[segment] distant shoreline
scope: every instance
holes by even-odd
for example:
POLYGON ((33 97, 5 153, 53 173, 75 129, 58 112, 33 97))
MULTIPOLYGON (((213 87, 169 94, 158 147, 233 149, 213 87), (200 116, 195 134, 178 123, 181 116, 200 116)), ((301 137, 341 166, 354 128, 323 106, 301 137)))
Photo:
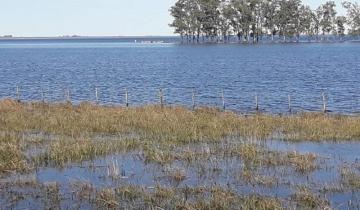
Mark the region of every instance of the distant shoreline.
POLYGON ((139 38, 137 39, 148 38, 177 38, 180 36, 58 36, 38 37, 12 37, 0 36, 0 40, 29 40, 34 39, 38 40, 55 39, 61 39, 59 40, 66 39, 124 39, 128 38, 130 39, 134 39, 139 38))
MULTIPOLYGON (((302 36, 301 40, 288 40, 284 42, 282 39, 278 38, 272 40, 268 37, 264 36, 258 43, 244 42, 240 42, 235 39, 226 42, 222 41, 214 42, 201 42, 197 43, 187 42, 186 40, 182 40, 180 36, 121 36, 62 36, 35 37, 13 37, 11 35, 7 36, 0 36, 0 41, 39 41, 77 41, 75 40, 84 41, 92 41, 101 40, 105 41, 118 40, 127 42, 144 43, 178 43, 182 45, 206 45, 211 44, 240 45, 249 45, 284 44, 300 44, 333 43, 360 43, 360 36, 351 36, 347 35, 339 39, 335 36, 325 36, 317 39, 313 37, 311 39, 307 39, 306 36, 302 36), (325 39, 325 37, 329 37, 325 39)), ((231 37, 234 38, 234 36, 231 37)))

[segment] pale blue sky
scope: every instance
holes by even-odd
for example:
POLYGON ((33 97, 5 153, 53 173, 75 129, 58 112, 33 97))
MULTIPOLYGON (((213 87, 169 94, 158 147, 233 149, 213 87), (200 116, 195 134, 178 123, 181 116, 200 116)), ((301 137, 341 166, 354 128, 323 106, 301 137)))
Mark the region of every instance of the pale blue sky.
MULTIPOLYGON (((168 10, 177 0, 0 0, 0 35, 5 35, 10 34, 16 36, 41 36, 78 35, 104 36, 131 35, 173 35, 172 29, 167 25, 172 21, 168 10)), ((303 2, 314 8, 326 1, 313 0, 303 0, 303 2)), ((335 0, 338 6, 338 10, 343 14, 344 12, 341 6, 342 0, 335 0)))

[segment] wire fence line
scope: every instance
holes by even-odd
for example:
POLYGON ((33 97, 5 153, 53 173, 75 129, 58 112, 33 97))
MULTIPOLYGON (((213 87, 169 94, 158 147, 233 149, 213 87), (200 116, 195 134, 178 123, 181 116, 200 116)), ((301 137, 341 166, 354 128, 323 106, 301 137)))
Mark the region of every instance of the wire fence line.
POLYGON ((193 109, 200 106, 204 106, 217 107, 224 110, 230 110, 238 112, 250 112, 291 113, 307 111, 310 112, 332 112, 344 114, 356 114, 360 113, 360 95, 348 95, 345 101, 343 96, 347 94, 333 94, 323 91, 310 95, 300 95, 295 92, 269 94, 256 91, 250 92, 245 92, 230 90, 225 88, 209 87, 208 89, 193 87, 172 87, 167 88, 151 87, 113 88, 105 86, 94 86, 90 89, 76 88, 45 88, 38 86, 18 86, 0 90, 0 98, 12 98, 23 102, 39 101, 51 103, 62 102, 70 102, 74 104, 79 104, 82 102, 92 102, 101 105, 132 106, 139 106, 153 104, 158 104, 162 106, 169 106, 176 105, 185 106, 193 109))

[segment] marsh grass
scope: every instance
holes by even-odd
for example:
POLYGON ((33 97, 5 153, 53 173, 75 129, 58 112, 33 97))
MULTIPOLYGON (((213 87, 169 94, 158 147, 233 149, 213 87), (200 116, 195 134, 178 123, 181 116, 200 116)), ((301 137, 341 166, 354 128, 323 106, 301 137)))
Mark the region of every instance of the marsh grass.
POLYGON ((127 152, 137 148, 140 144, 140 141, 137 139, 126 139, 106 141, 96 141, 85 139, 63 139, 52 142, 48 149, 43 153, 33 158, 36 165, 41 166, 41 165, 48 166, 58 166, 62 167, 69 163, 80 162, 89 160, 93 160, 99 157, 122 152, 127 152))
POLYGON ((221 141, 224 137, 239 136, 247 138, 266 139, 277 137, 287 140, 310 140, 314 141, 327 140, 360 140, 360 116, 355 117, 335 115, 328 115, 313 113, 306 113, 288 116, 282 116, 262 114, 248 116, 238 115, 232 112, 222 112, 216 109, 208 108, 200 108, 194 111, 181 107, 169 107, 147 106, 130 108, 98 106, 86 102, 76 106, 65 104, 20 103, 9 100, 2 100, 0 104, 0 131, 14 131, 18 132, 29 131, 42 131, 48 133, 65 135, 73 137, 95 134, 130 134, 134 133, 150 139, 156 139, 162 141, 169 141, 179 144, 185 144, 212 141, 221 141))
POLYGON ((41 186, 42 188, 42 197, 45 209, 55 209, 60 208, 60 203, 62 199, 62 197, 60 191, 60 187, 58 183, 56 182, 47 182, 49 183, 45 183, 41 186))
POLYGON ((276 186, 274 185, 278 183, 278 178, 269 176, 259 175, 255 171, 244 168, 239 175, 238 179, 240 180, 238 181, 244 181, 253 185, 258 185, 268 187, 270 188, 276 186))
POLYGON ((95 204, 98 208, 115 209, 180 209, 203 210, 216 209, 220 210, 231 209, 242 209, 246 210, 255 209, 267 210, 278 209, 284 209, 282 202, 278 199, 254 194, 247 196, 240 196, 228 189, 218 186, 208 188, 202 187, 193 188, 187 187, 179 188, 155 186, 153 189, 145 189, 140 186, 134 186, 130 185, 113 188, 96 189, 96 191, 92 197, 88 201, 95 204))
POLYGON ((26 158, 21 148, 20 139, 15 136, 7 135, 4 136, 0 135, 0 175, 4 173, 19 172, 24 172, 29 169, 30 166, 29 166, 26 158))
POLYGON ((326 199, 322 198, 318 195, 317 195, 312 192, 307 188, 302 186, 299 186, 296 193, 292 196, 292 201, 296 202, 297 208, 304 209, 330 209, 329 203, 326 199))
POLYGON ((349 166, 344 166, 341 170, 341 175, 342 183, 347 187, 354 190, 360 190, 360 170, 352 167, 353 168, 347 167, 349 166))
POLYGON ((229 145, 219 144, 206 144, 209 146, 204 150, 189 149, 189 147, 172 147, 171 144, 162 144, 152 143, 155 145, 148 144, 144 147, 142 147, 143 152, 142 157, 145 163, 155 163, 164 166, 168 165, 176 161, 184 161, 189 164, 200 161, 209 164, 210 159, 223 160, 235 157, 242 161, 246 170, 256 170, 257 168, 268 167, 288 166, 294 168, 296 172, 304 174, 314 171, 317 167, 317 156, 312 153, 307 153, 303 154, 298 152, 284 152, 272 151, 263 146, 249 143, 230 143, 229 145))
POLYGON ((35 176, 20 176, 16 179, 9 180, 9 182, 3 183, 3 179, 0 183, 0 199, 1 209, 18 209, 18 203, 29 202, 37 202, 42 204, 39 206, 31 206, 37 208, 50 209, 61 209, 61 202, 64 198, 61 192, 59 183, 55 182, 47 182, 43 183, 39 182, 35 176), (8 199, 8 203, 4 203, 4 199, 8 199))
POLYGON ((1 145, 0 146, 0 172, 2 173, 9 172, 24 171, 27 167, 26 160, 20 149, 16 145, 8 144, 3 144, 1 145))
POLYGON ((145 163, 156 163, 161 165, 165 165, 170 163, 174 161, 176 158, 177 154, 173 153, 170 149, 166 147, 160 148, 157 146, 147 146, 143 147, 143 158, 145 163))
POLYGON ((186 174, 186 170, 184 169, 173 167, 166 167, 164 173, 165 171, 165 173, 169 179, 177 183, 179 183, 185 180, 187 176, 186 174))
POLYGON ((291 152, 287 153, 286 160, 287 163, 294 166, 296 170, 297 171, 303 173, 310 172, 315 170, 317 166, 316 164, 316 160, 317 156, 313 153, 311 153, 301 154, 295 151, 293 152, 291 152))
POLYGON ((97 193, 96 198, 97 203, 100 208, 107 208, 114 209, 120 205, 119 203, 116 199, 116 195, 114 190, 109 188, 105 188, 97 193))
MULTIPOLYGON (((294 183, 285 183, 289 177, 295 175, 303 178, 318 169, 318 156, 311 153, 301 153, 294 151, 274 151, 267 148, 262 140, 277 139, 296 141, 308 140, 313 141, 344 141, 349 140, 356 141, 360 139, 360 115, 355 117, 309 113, 287 116, 260 114, 246 116, 210 108, 199 108, 193 111, 180 107, 170 107, 148 106, 129 108, 99 106, 88 103, 84 103, 75 106, 70 104, 22 103, 10 100, 2 100, 0 104, 0 175, 27 171, 34 166, 40 168, 44 167, 61 168, 112 155, 128 155, 144 162, 147 167, 161 170, 157 181, 170 184, 165 186, 156 186, 114 185, 101 188, 90 183, 73 183, 71 193, 80 202, 90 203, 93 208, 112 209, 234 209, 283 209, 284 200, 250 193, 241 194, 228 186, 198 185, 184 186, 188 178, 190 183, 195 170, 198 180, 203 178, 221 182, 221 176, 225 173, 238 184, 252 185, 254 189, 266 187, 276 191, 278 184, 289 188, 294 183), (28 155, 27 150, 37 149, 36 154, 28 155), (276 177, 287 172, 286 177, 276 177), (233 165, 224 166, 225 162, 233 165)), ((285 201, 292 202, 300 209, 310 209, 328 207, 328 202, 309 189, 299 187, 296 193, 285 201)), ((37 190, 32 196, 45 197, 44 204, 50 207, 59 206, 63 198, 58 185, 49 183, 45 184, 37 183, 33 188, 37 190)), ((359 189, 359 175, 355 169, 343 168, 341 172, 341 184, 352 189, 359 189)), ((118 162, 112 162, 103 168, 114 183, 127 183, 127 180, 118 179, 120 171, 118 162)), ((14 190, 15 198, 22 199, 28 195, 14 190)), ((18 186, 9 186, 9 192, 18 186)))
POLYGON ((303 173, 307 173, 312 171, 317 168, 317 162, 316 164, 317 156, 312 153, 308 153, 302 154, 295 151, 293 152, 283 152, 273 151, 269 150, 265 147, 254 144, 246 144, 242 143, 240 144, 236 144, 230 147, 228 152, 224 151, 232 156, 240 157, 244 164, 246 170, 260 168, 266 166, 266 167, 279 166, 290 166, 294 168, 298 172, 303 173))

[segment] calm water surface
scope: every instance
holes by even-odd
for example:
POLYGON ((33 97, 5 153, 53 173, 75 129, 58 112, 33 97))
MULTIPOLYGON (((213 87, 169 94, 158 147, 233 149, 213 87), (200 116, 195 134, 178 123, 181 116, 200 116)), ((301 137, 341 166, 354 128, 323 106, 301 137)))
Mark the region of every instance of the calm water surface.
POLYGON ((224 89, 226 108, 247 112, 253 110, 255 94, 258 94, 260 107, 263 111, 275 113, 288 111, 288 94, 292 96, 292 105, 296 111, 307 110, 316 111, 322 108, 322 92, 326 93, 329 109, 334 112, 355 113, 360 111, 360 43, 319 44, 289 44, 246 46, 242 45, 215 45, 187 46, 167 43, 159 44, 145 44, 116 39, 110 40, 93 40, 0 40, 0 98, 16 97, 16 85, 20 87, 21 100, 41 100, 43 92, 46 101, 64 101, 65 90, 70 89, 71 99, 75 102, 95 100, 95 90, 97 86, 100 103, 107 104, 123 104, 125 88, 129 91, 130 104, 137 105, 157 103, 159 87, 164 89, 166 103, 191 106, 192 91, 195 90, 197 104, 221 106, 221 93, 224 89))

